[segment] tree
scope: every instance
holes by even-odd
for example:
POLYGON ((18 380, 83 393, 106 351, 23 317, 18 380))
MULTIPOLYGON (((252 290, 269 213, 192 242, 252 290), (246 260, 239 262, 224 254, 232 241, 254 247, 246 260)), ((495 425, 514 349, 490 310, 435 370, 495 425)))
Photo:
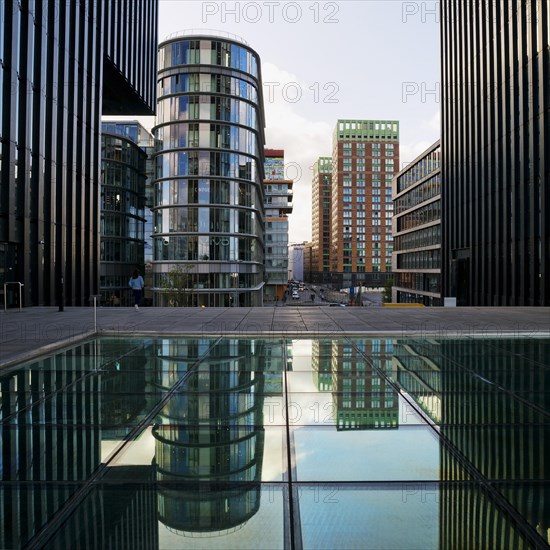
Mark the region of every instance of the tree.
POLYGON ((196 266, 193 264, 178 264, 166 273, 166 275, 163 287, 164 289, 163 293, 166 297, 167 305, 174 307, 180 307, 189 306, 189 299, 191 292, 192 277, 190 271, 196 266))
POLYGON ((393 278, 389 277, 391 278, 386 279, 385 286, 384 284, 383 299, 383 303, 391 303, 392 301, 392 296, 393 278))

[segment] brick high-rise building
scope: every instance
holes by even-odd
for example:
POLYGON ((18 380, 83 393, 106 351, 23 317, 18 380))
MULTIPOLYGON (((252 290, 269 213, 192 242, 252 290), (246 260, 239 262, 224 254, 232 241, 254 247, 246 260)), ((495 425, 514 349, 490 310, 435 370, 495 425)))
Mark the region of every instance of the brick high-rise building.
POLYGON ((331 212, 332 192, 332 157, 321 157, 313 164, 312 209, 312 265, 311 276, 312 282, 319 283, 328 283, 330 280, 331 212))
POLYGON ((340 287, 358 286, 362 283, 368 286, 383 286, 392 268, 391 262, 393 246, 391 228, 393 212, 392 194, 392 179, 399 166, 399 121, 377 120, 338 120, 334 133, 333 145, 331 235, 330 266, 333 284, 340 287))

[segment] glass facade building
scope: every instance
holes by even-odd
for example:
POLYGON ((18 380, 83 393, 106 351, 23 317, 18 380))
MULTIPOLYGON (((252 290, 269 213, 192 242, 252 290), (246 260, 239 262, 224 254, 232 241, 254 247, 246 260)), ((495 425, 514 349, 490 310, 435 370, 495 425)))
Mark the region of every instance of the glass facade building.
POLYGON ((110 122, 102 125, 101 216, 100 227, 101 234, 100 257, 100 289, 103 303, 115 306, 128 306, 133 304, 132 292, 128 285, 128 280, 135 268, 144 274, 145 214, 147 154, 138 144, 138 140, 149 144, 153 138, 138 122, 134 124, 110 122))
POLYGON ((481 0, 476 2, 441 2, 442 62, 442 176, 445 186, 442 193, 443 253, 443 296, 456 299, 457 306, 550 306, 550 300, 550 5, 547 0, 512 1, 500 0, 481 0))
POLYGON ((18 2, 14 0, 1 0, 0 9, 0 293, 4 282, 23 283, 23 305, 88 305, 90 297, 99 291, 100 223, 100 118, 102 114, 154 114, 157 37, 157 1, 100 2, 89 0, 70 2, 59 0, 18 2))
POLYGON ((284 150, 266 149, 264 190, 265 194, 265 222, 266 230, 265 239, 266 243, 265 258, 265 276, 264 299, 271 302, 282 299, 288 282, 288 240, 289 226, 288 215, 292 213, 293 206, 292 201, 292 190, 293 180, 285 180, 284 169, 284 150))
POLYGON ((264 117, 260 60, 258 54, 243 42, 233 37, 179 33, 161 44, 159 50, 158 103, 157 125, 153 132, 158 143, 154 205, 154 240, 153 282, 154 304, 161 306, 176 305, 171 296, 176 286, 188 292, 185 304, 199 306, 262 306, 264 275, 264 201, 262 185, 264 178, 264 117))
POLYGON ((420 303, 430 306, 441 306, 441 148, 439 140, 395 176, 393 182, 394 211, 393 226, 394 247, 393 258, 393 277, 392 302, 397 303, 420 303))

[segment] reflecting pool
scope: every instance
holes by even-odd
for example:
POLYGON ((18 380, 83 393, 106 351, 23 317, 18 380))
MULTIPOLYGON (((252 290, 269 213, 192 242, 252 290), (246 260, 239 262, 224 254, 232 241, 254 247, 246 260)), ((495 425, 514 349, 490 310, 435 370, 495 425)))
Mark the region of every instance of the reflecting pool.
POLYGON ((0 373, 0 476, 0 548, 257 549, 537 549, 550 548, 550 339, 411 339, 397 338, 358 339, 118 338, 91 340, 0 373))

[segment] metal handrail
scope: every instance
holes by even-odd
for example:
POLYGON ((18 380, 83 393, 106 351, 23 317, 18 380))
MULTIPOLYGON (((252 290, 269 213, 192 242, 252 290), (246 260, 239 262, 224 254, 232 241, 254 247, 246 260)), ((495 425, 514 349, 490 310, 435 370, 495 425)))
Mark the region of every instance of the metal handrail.
POLYGON ((162 40, 161 44, 172 39, 197 36, 209 36, 217 38, 227 38, 234 41, 239 42, 247 46, 249 46, 248 42, 241 37, 235 34, 217 29, 203 28, 193 28, 189 29, 186 29, 174 32, 168 35, 162 40))
POLYGON ((6 289, 7 285, 14 284, 19 285, 19 310, 21 313, 22 309, 22 288, 24 284, 17 281, 12 281, 10 282, 5 282, 4 285, 4 310, 6 313, 7 309, 7 294, 6 289))
POLYGON ((95 295, 91 295, 89 299, 93 301, 93 307, 94 327, 94 332, 97 333, 97 303, 98 299, 101 300, 102 296, 101 294, 97 294, 95 295))

